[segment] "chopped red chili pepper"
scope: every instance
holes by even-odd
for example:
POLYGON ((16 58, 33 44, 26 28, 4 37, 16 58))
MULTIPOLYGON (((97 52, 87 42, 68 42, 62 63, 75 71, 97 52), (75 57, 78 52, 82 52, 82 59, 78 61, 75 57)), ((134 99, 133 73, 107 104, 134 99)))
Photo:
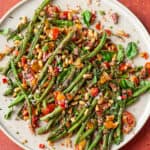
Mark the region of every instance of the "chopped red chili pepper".
POLYGON ((98 23, 97 23, 95 27, 97 30, 101 30, 101 26, 100 22, 98 23))
POLYGON ((126 63, 122 63, 121 65, 120 63, 119 70, 122 71, 126 71, 128 69, 128 65, 126 63))
POLYGON ((52 112, 55 108, 55 104, 48 104, 46 108, 42 108, 42 110, 41 110, 43 115, 46 115, 52 112))
POLYGON ((98 94, 99 93, 99 89, 97 88, 91 88, 90 92, 91 96, 96 97, 98 94))
POLYGON ((52 39, 55 40, 58 38, 59 33, 59 29, 57 28, 53 28, 52 31, 52 39))

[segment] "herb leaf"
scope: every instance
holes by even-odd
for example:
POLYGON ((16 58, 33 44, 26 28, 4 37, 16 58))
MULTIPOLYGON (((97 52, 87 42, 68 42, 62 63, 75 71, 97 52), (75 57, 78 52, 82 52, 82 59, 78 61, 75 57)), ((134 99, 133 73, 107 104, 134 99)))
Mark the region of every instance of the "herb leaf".
POLYGON ((129 42, 127 47, 126 50, 126 55, 128 59, 133 59, 138 53, 138 48, 136 43, 134 42, 129 42))
POLYGON ((134 88, 134 86, 133 82, 130 81, 125 79, 121 79, 120 83, 120 87, 124 89, 130 88, 134 88))
POLYGON ((105 51, 101 51, 101 55, 102 55, 104 61, 111 61, 112 59, 113 53, 111 52, 105 51))
POLYGON ((90 26, 90 22, 92 14, 90 11, 86 10, 82 13, 83 21, 87 26, 88 28, 90 26))

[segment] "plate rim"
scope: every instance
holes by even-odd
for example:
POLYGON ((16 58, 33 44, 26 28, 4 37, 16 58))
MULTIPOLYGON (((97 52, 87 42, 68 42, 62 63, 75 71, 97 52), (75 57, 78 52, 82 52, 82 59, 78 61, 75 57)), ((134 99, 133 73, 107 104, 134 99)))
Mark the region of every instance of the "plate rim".
MULTIPOLYGON (((116 5, 121 7, 125 12, 133 18, 135 19, 136 23, 141 29, 141 30, 149 41, 150 43, 150 34, 144 25, 140 20, 133 12, 120 2, 117 0, 107 0, 109 1, 116 4, 116 5)), ((11 134, 9 132, 0 122, 0 130, 10 139, 16 144, 22 148, 28 150, 30 150, 27 146, 23 144, 19 141, 11 134)), ((1 25, 8 17, 11 13, 24 4, 29 1, 31 0, 23 0, 18 2, 16 2, 18 3, 13 6, 8 10, 7 11, 0 19, 0 27, 1 25)), ((139 133, 146 123, 150 116, 150 110, 149 113, 146 114, 143 124, 138 128, 136 133, 133 135, 131 139, 122 144, 119 148, 119 149, 125 146, 126 145, 135 138, 135 136, 139 133)), ((150 108, 150 103, 149 106, 150 108)))

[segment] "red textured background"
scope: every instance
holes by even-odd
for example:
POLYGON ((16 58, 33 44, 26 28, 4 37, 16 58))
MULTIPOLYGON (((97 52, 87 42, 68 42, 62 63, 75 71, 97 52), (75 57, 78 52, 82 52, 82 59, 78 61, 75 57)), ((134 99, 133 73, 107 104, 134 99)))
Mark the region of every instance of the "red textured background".
MULTIPOLYGON (((149 32, 150 34, 150 0, 120 0, 120 2, 121 2, 129 8, 143 23, 149 32)), ((150 150, 150 119, 149 119, 142 130, 140 132, 134 139, 123 148, 120 150, 150 150)), ((23 150, 20 148, 10 140, 0 131, 0 150, 23 150)), ((10 8, 20 0, 0 0, 0 17, 10 8)))

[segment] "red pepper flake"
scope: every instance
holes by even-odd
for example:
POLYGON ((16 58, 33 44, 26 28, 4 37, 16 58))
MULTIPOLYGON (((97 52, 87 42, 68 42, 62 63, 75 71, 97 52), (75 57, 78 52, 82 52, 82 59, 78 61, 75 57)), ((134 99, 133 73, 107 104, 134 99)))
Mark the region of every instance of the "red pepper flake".
POLYGON ((112 31, 108 29, 105 29, 105 31, 109 37, 110 36, 112 35, 112 31))
POLYGON ((7 84, 8 82, 7 78, 3 77, 5 78, 2 78, 2 82, 3 84, 7 84))
POLYGON ((147 59, 149 58, 149 54, 146 52, 141 52, 140 55, 142 58, 147 59))
POLYGON ((100 22, 96 24, 95 27, 97 30, 101 30, 102 27, 100 22))
POLYGON ((99 89, 95 87, 96 88, 91 88, 90 91, 91 96, 96 97, 98 95, 99 91, 99 89))
POLYGON ((45 147, 45 144, 39 144, 39 148, 42 149, 46 148, 45 147))

